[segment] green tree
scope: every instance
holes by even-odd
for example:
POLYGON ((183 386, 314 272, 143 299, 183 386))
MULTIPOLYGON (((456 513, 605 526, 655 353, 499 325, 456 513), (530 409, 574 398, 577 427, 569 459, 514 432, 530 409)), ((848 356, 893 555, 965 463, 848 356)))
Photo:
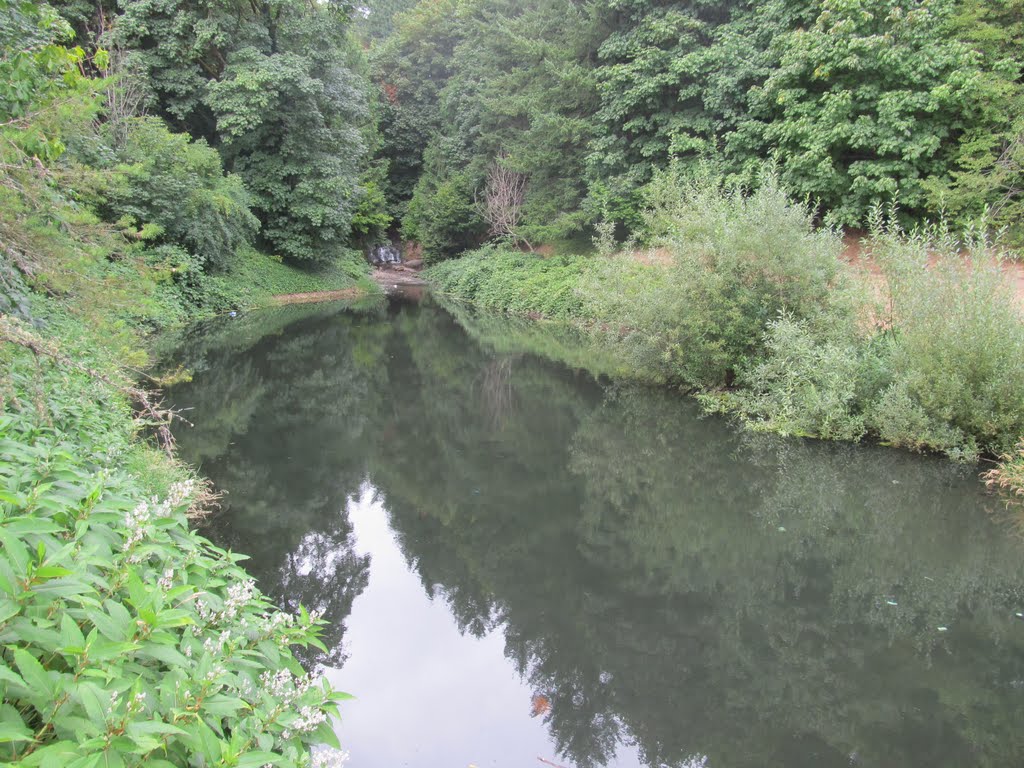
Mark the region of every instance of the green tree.
POLYGON ((384 191, 392 216, 403 221, 423 169, 425 152, 432 137, 440 131, 441 123, 439 95, 452 73, 454 51, 459 38, 456 14, 458 0, 435 0, 419 3, 409 11, 394 18, 395 32, 372 51, 370 57, 374 79, 380 90, 379 128, 384 140, 377 156, 386 162, 388 171, 384 191))
POLYGON ((111 176, 112 184, 104 189, 98 207, 106 219, 142 229, 154 225, 160 230, 146 237, 153 243, 167 242, 181 246, 198 259, 200 266, 213 271, 225 269, 238 249, 253 239, 259 223, 249 210, 249 196, 238 176, 224 174, 220 156, 202 140, 193 142, 187 134, 171 134, 158 118, 141 118, 131 121, 124 146, 118 153, 119 162, 111 176))
POLYGON ((791 194, 819 201, 840 224, 862 224, 872 204, 895 200, 912 215, 923 215, 928 207, 923 180, 948 171, 960 136, 971 126, 983 77, 980 56, 963 44, 943 33, 955 9, 952 0, 938 0, 927 5, 907 0, 823 0, 814 25, 778 36, 773 44, 779 55, 779 66, 752 95, 752 120, 744 129, 760 134, 764 154, 773 153, 780 162, 783 183, 791 194))
POLYGON ((217 3, 206 0, 143 0, 125 5, 114 26, 114 40, 129 51, 133 65, 142 74, 158 113, 193 136, 206 138, 220 150, 228 168, 243 177, 262 225, 262 238, 282 256, 304 261, 322 261, 335 257, 348 238, 354 210, 365 193, 358 184, 365 152, 362 129, 368 118, 365 87, 355 68, 356 53, 348 34, 350 7, 344 3, 309 4, 297 1, 217 3))
POLYGON ((961 136, 950 173, 927 180, 930 208, 947 212, 960 220, 975 219, 986 213, 994 226, 1007 227, 1013 244, 1024 243, 1024 77, 1021 53, 1024 49, 1024 3, 1019 0, 964 0, 949 23, 949 35, 967 44, 983 59, 983 74, 977 83, 973 120, 961 136))
POLYGON ((525 180, 519 236, 534 242, 567 237, 581 231, 589 221, 580 208, 586 193, 584 165, 598 99, 589 61, 594 45, 596 24, 587 6, 565 0, 537 0, 518 4, 505 0, 463 0, 456 5, 456 35, 448 72, 442 88, 436 92, 435 122, 430 131, 424 163, 404 227, 406 232, 423 240, 427 254, 433 257, 449 256, 470 245, 478 244, 486 232, 479 213, 489 172, 498 164, 525 180))

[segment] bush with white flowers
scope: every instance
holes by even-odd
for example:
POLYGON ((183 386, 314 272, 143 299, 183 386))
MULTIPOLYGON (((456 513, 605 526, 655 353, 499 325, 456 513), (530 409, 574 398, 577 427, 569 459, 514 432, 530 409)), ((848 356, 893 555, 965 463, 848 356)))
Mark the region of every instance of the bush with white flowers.
POLYGON ((185 514, 194 490, 188 482, 173 485, 163 498, 143 498, 137 478, 87 457, 76 434, 73 440, 58 427, 42 425, 29 411, 0 415, 0 761, 44 768, 109 768, 191 766, 235 768, 338 766, 345 760, 330 722, 343 695, 306 673, 290 651, 293 645, 320 645, 316 637, 321 620, 303 610, 296 617, 281 612, 268 603, 238 562, 243 558, 220 550, 190 530, 185 514))

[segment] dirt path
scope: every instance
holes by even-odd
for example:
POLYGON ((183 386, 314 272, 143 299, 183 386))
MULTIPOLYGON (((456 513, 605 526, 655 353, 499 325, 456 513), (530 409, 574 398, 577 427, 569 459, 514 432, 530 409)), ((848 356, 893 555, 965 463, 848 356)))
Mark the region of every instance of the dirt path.
MULTIPOLYGON (((365 295, 365 291, 357 286, 340 290, 302 293, 283 294, 272 297, 272 302, 277 305, 311 303, 356 299, 365 295)), ((419 275, 416 270, 401 265, 394 267, 374 269, 371 276, 373 280, 384 288, 385 292, 399 287, 408 288, 425 287, 426 283, 419 275)))
MULTIPOLYGON (((844 236, 844 244, 841 258, 854 270, 879 289, 884 289, 885 278, 882 270, 878 264, 865 250, 862 233, 852 232, 844 236)), ((1024 262, 1006 262, 1003 267, 1008 279, 1012 284, 1018 305, 1024 313, 1024 262)), ((672 262, 671 252, 664 248, 654 250, 638 250, 631 253, 632 257, 638 261, 649 266, 669 266, 672 262)))

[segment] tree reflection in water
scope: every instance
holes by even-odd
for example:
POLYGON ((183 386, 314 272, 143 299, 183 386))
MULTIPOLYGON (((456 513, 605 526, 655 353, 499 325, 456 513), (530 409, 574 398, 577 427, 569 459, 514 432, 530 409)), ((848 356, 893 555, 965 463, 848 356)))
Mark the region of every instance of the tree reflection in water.
MULTIPOLYGON (((437 307, 399 304, 358 312, 317 310, 310 317, 247 321, 257 326, 198 334, 181 347, 178 359, 203 361, 201 375, 171 393, 176 404, 194 406, 195 429, 181 435, 182 451, 229 493, 209 533, 221 544, 247 553, 263 588, 292 610, 300 603, 324 611, 331 623, 323 664, 340 665, 344 621, 367 581, 369 561, 356 553, 344 503, 369 478, 384 497, 395 536, 428 594, 443 597, 462 632, 503 632, 507 656, 536 693, 527 708, 544 721, 564 761, 580 766, 606 765, 621 744, 635 742, 646 764, 680 766, 706 752, 711 766, 1009 766, 1024 760, 1024 624, 1012 616, 1024 602, 1021 545, 988 519, 989 501, 970 472, 939 461, 868 446, 831 445, 742 434, 720 419, 703 418, 693 403, 670 393, 600 384, 577 369, 587 366, 586 350, 559 334, 459 313, 459 323, 437 307), (574 349, 576 372, 544 359, 574 349)), ((615 363, 597 356, 592 368, 608 372, 615 363)))

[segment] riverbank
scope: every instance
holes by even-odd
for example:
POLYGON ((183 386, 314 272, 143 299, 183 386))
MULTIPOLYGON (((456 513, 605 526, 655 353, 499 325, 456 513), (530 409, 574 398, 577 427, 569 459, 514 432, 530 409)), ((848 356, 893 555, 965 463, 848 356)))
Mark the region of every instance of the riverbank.
POLYGON ((707 410, 730 414, 752 429, 803 437, 855 441, 867 438, 910 450, 942 452, 958 461, 975 462, 1003 457, 1003 464, 986 478, 1011 494, 1020 490, 1018 444, 1024 431, 1024 329, 1013 285, 998 254, 986 242, 954 243, 935 234, 910 236, 897 231, 879 232, 863 253, 876 271, 854 269, 844 262, 841 237, 815 228, 809 216, 774 189, 743 198, 700 189, 649 215, 657 226, 651 259, 636 259, 632 254, 546 258, 489 247, 431 268, 425 273, 437 293, 487 309, 571 324, 616 358, 625 376, 694 392, 707 410))
POLYGON ((168 427, 175 416, 161 406, 158 395, 136 384, 149 359, 148 335, 223 312, 266 305, 280 288, 344 287, 348 291, 375 291, 375 285, 343 266, 316 273, 295 270, 270 257, 251 251, 232 268, 231 280, 238 290, 219 292, 217 275, 202 287, 218 301, 191 301, 181 286, 148 282, 142 272, 123 271, 120 291, 97 290, 121 267, 115 258, 99 258, 90 269, 62 276, 52 269, 58 258, 39 252, 32 283, 51 287, 62 278, 63 293, 41 293, 26 284, 26 274, 5 259, 0 262, 5 313, 0 311, 0 542, 0 635, 3 645, 0 761, 28 765, 162 764, 185 766, 200 758, 212 765, 302 764, 312 750, 338 747, 331 723, 342 695, 308 675, 293 653, 294 647, 316 646, 323 621, 306 613, 285 614, 262 595, 236 555, 218 549, 192 531, 190 522, 217 504, 215 494, 194 471, 176 459, 168 427))

